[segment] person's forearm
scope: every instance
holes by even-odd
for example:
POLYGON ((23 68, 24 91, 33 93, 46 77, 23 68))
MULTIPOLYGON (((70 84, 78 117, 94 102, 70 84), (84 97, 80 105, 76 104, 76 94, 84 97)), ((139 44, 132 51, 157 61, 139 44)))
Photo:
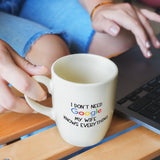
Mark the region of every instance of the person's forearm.
POLYGON ((105 1, 105 2, 108 1, 112 1, 112 2, 115 0, 79 0, 79 1, 84 8, 86 9, 89 14, 91 14, 92 11, 94 7, 101 3, 105 1))

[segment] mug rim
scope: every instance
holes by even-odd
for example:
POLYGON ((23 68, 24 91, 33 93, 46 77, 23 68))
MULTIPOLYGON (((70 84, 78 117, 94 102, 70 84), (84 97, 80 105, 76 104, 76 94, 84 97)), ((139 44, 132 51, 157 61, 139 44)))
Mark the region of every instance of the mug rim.
POLYGON ((64 82, 68 83, 69 84, 82 85, 86 86, 87 85, 95 85, 93 86, 97 85, 104 84, 109 82, 116 78, 118 75, 118 68, 116 64, 111 60, 106 57, 104 57, 102 56, 89 53, 75 53, 73 54, 67 55, 62 57, 58 59, 52 64, 51 69, 51 74, 52 78, 55 76, 64 82), (68 57, 78 56, 76 55, 81 56, 88 56, 95 57, 103 59, 108 63, 109 62, 114 67, 114 71, 115 71, 113 75, 108 78, 106 78, 101 81, 89 83, 85 83, 70 81, 63 78, 56 73, 54 68, 58 62, 60 62, 62 60, 67 58, 68 57))

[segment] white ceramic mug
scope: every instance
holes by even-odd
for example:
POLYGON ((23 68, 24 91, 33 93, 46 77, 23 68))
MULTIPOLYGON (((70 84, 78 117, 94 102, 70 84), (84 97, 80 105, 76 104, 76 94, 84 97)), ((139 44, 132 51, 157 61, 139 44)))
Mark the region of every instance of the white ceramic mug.
POLYGON ((48 90, 52 97, 53 108, 46 107, 36 102, 25 95, 26 100, 31 107, 35 110, 40 113, 48 116, 55 121, 59 131, 64 140, 73 145, 82 147, 94 145, 103 139, 110 125, 114 109, 115 94, 116 90, 118 69, 116 65, 110 60, 104 57, 96 55, 90 54, 73 54, 61 58, 54 62, 51 68, 52 79, 50 79, 44 76, 34 76, 35 79, 40 82, 45 84, 48 88, 48 90))

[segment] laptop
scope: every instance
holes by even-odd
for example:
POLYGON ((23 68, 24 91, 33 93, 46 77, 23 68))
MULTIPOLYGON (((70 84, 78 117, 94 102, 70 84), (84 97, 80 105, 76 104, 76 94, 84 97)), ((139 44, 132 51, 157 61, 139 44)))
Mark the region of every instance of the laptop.
POLYGON ((122 114, 126 116, 130 119, 143 126, 159 134, 160 134, 160 50, 156 49, 152 47, 151 50, 153 55, 150 59, 146 59, 142 54, 138 46, 135 47, 120 55, 111 59, 117 65, 119 70, 118 81, 116 100, 115 109, 117 112, 122 114))

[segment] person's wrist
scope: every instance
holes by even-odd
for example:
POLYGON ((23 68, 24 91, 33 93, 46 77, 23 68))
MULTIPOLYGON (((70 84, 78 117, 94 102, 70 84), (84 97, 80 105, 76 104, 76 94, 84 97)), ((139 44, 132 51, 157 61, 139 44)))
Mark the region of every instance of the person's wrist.
POLYGON ((104 5, 114 4, 114 2, 112 1, 105 1, 103 2, 102 2, 96 5, 92 10, 90 15, 91 19, 92 21, 93 19, 93 17, 96 10, 100 7, 104 5))

